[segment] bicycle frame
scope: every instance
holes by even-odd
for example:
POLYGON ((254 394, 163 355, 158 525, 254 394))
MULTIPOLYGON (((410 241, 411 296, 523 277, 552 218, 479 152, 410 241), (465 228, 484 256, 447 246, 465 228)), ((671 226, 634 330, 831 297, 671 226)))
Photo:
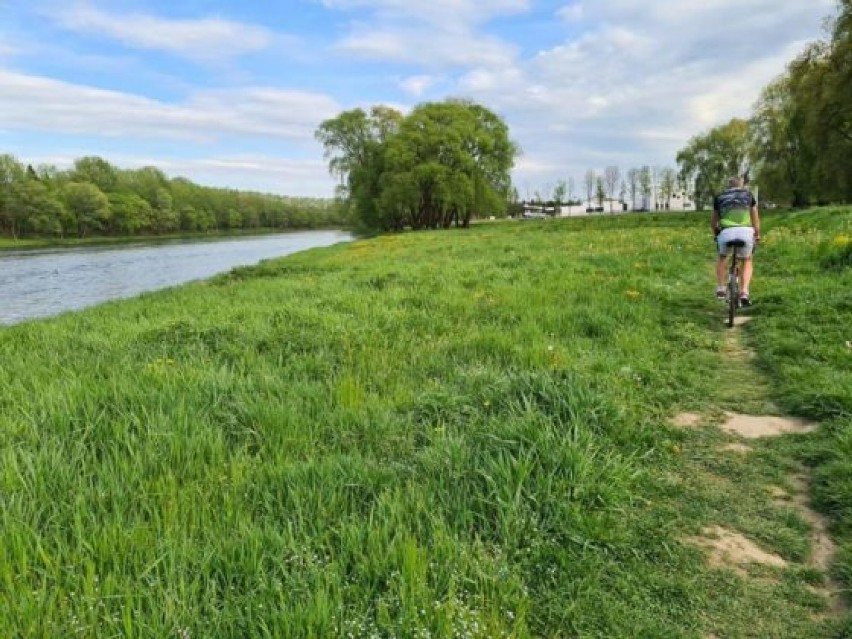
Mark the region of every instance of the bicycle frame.
POLYGON ((739 281, 740 265, 741 261, 737 254, 737 250, 746 244, 741 240, 736 240, 726 243, 726 248, 731 250, 731 255, 728 274, 727 292, 728 310, 728 324, 729 328, 733 328, 740 297, 739 281))

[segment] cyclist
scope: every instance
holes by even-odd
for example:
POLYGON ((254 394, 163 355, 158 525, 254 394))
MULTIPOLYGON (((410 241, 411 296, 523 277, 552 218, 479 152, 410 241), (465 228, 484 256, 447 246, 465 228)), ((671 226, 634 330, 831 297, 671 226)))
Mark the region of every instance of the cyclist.
POLYGON ((716 287, 716 299, 725 299, 726 293, 728 242, 742 240, 745 245, 736 249, 743 262, 741 281, 740 304, 744 306, 751 306, 750 283, 753 272, 752 256, 755 244, 760 238, 760 223, 757 203, 752 193, 745 187, 743 178, 737 176, 728 179, 728 188, 714 198, 711 227, 716 237, 718 249, 718 258, 716 266, 717 289, 716 287))

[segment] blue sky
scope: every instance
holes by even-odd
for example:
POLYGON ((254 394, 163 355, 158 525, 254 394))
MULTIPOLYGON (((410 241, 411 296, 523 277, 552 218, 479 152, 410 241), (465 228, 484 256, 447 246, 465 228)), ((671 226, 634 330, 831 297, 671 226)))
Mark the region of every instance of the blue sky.
POLYGON ((823 20, 834 12, 834 0, 487 0, 248 0, 238 3, 215 0, 0 0, 0 153, 12 153, 24 162, 67 167, 78 156, 99 155, 124 168, 152 165, 204 184, 296 195, 330 196, 334 187, 313 133, 320 122, 346 109, 384 103, 406 111, 419 102, 459 96, 476 100, 503 116, 522 151, 513 176, 522 197, 549 191, 558 180, 574 177, 578 191, 587 168, 674 165, 674 155, 692 136, 736 116, 747 116, 760 92, 808 42, 823 36, 823 20))

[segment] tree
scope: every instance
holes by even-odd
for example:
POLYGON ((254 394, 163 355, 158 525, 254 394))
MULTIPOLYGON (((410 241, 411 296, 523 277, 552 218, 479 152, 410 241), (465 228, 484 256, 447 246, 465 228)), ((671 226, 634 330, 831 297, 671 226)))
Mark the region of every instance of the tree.
POLYGON ((377 204, 381 188, 380 182, 384 166, 384 145, 398 130, 403 118, 402 114, 388 107, 378 106, 372 109, 369 115, 360 108, 343 112, 336 117, 322 122, 315 133, 316 139, 322 143, 331 174, 340 180, 338 195, 354 218, 367 228, 387 228, 389 220, 381 220, 377 204))
POLYGON ((158 194, 161 189, 168 189, 169 183, 165 175, 162 171, 155 167, 148 166, 137 170, 125 171, 119 178, 122 186, 121 190, 133 192, 143 198, 153 207, 157 207, 158 194))
POLYGON ((111 231, 124 235, 133 235, 142 230, 151 227, 153 219, 153 209, 147 201, 135 193, 121 192, 123 193, 112 193, 108 196, 111 212, 111 231))
POLYGON ((615 166, 608 166, 605 170, 604 178, 606 187, 606 192, 610 200, 610 213, 614 212, 612 208, 621 175, 619 167, 615 166))
POLYGON ((643 198, 643 205, 641 208, 644 210, 650 210, 651 205, 652 185, 652 176, 650 167, 646 165, 639 170, 639 188, 643 198))
POLYGON ((651 167, 651 198, 654 203, 654 209, 658 211, 664 207, 660 201, 660 197, 659 193, 660 189, 660 170, 656 167, 651 167))
MULTIPOLYGON (((522 215, 523 211, 523 205, 520 201, 520 196, 518 190, 514 185, 508 191, 505 215, 506 214, 514 218, 514 217, 522 215)), ((496 215, 500 216, 499 211, 496 215)))
POLYGON ((18 218, 14 208, 14 188, 24 180, 25 172, 23 165, 12 155, 0 155, 0 229, 10 234, 16 239, 18 232, 18 218))
POLYGON ((696 205, 701 208, 712 199, 713 195, 723 189, 728 177, 742 174, 749 163, 749 130, 747 121, 735 118, 726 124, 712 129, 708 133, 692 137, 687 146, 677 153, 677 160, 682 178, 687 181, 694 181, 696 205))
POLYGON ((671 205, 671 199, 676 187, 677 175, 676 171, 670 167, 664 167, 659 171, 660 185, 660 193, 663 200, 663 205, 666 210, 670 209, 671 205))
POLYGON ((597 179, 594 169, 588 169, 584 176, 584 183, 586 188, 586 192, 588 205, 591 209, 593 198, 595 194, 595 188, 597 179))
POLYGON ((631 199, 631 210, 636 210, 636 197, 639 190, 640 178, 640 169, 632 168, 627 171, 627 182, 631 199))
POLYGON ((568 190, 568 186, 565 180, 560 180, 554 188, 552 198, 557 209, 559 210, 566 201, 568 190))
POLYGON ((812 202, 852 201, 852 87, 852 3, 846 0, 840 3, 840 12, 833 23, 830 40, 811 44, 789 64, 785 73, 764 89, 754 109, 751 133, 758 178, 765 193, 770 193, 773 199, 790 201, 796 207, 812 202))
POLYGON ((60 181, 60 172, 54 165, 44 164, 40 164, 36 169, 36 175, 39 180, 50 187, 54 186, 60 181))
POLYGON ((605 201, 606 193, 604 179, 601 175, 596 178, 595 190, 596 188, 596 197, 598 208, 603 209, 604 199, 605 201))
POLYGON ((737 119, 691 139, 688 145, 678 153, 679 182, 691 189, 698 207, 707 202, 712 194, 722 188, 727 177, 741 173, 746 166, 753 167, 763 195, 798 206, 814 203, 852 202, 852 0, 838 0, 838 13, 828 25, 829 39, 809 44, 787 67, 785 73, 764 88, 748 122, 737 119))
POLYGON ((35 233, 51 235, 62 235, 63 205, 53 197, 48 188, 42 182, 35 178, 28 177, 16 184, 13 188, 11 203, 11 214, 14 218, 17 231, 21 233, 35 233))
POLYGON ((444 228, 454 224, 466 227, 474 216, 503 213, 511 190, 510 171, 519 149, 509 139, 507 126, 498 116, 483 106, 467 101, 449 100, 444 102, 420 104, 406 118, 386 107, 374 107, 369 116, 361 110, 348 111, 321 124, 315 135, 324 145, 331 172, 342 180, 340 193, 362 225, 372 229, 398 230, 408 225, 415 229, 444 228))
POLYGON ((765 191, 772 194, 773 200, 790 202, 796 207, 808 203, 810 187, 810 167, 812 163, 805 133, 802 115, 794 100, 790 77, 785 75, 764 88, 755 106, 750 128, 750 141, 755 153, 757 176, 765 191))
POLYGON ((111 165, 105 160, 96 156, 89 156, 75 160, 73 169, 70 176, 72 181, 79 182, 88 182, 95 185, 106 194, 115 190, 118 184, 118 172, 116 168, 111 165))
MULTIPOLYGON (((492 111, 481 105, 470 101, 461 101, 457 104, 472 115, 472 129, 466 131, 469 137, 464 141, 464 145, 473 162, 475 200, 469 212, 480 215, 484 212, 500 212, 505 193, 511 188, 511 170, 520 151, 519 146, 510 139, 508 126, 505 121, 492 111)), ((465 226, 469 224, 470 216, 463 220, 465 226)))
POLYGON ((156 167, 122 171, 99 157, 86 157, 76 160, 72 169, 63 172, 50 165, 24 165, 10 155, 0 155, 0 234, 15 237, 21 234, 53 235, 67 233, 79 235, 110 234, 162 233, 183 228, 187 230, 204 230, 218 226, 225 228, 306 228, 344 224, 346 215, 327 198, 290 198, 265 194, 199 186, 184 178, 169 179, 156 167), (107 196, 105 205, 97 193, 107 196))
MULTIPOLYGON (((155 199, 155 203, 152 209, 152 230, 158 234, 170 232, 179 229, 179 214, 174 210, 173 203, 173 199, 169 190, 163 186, 157 189, 155 199)), ((232 224, 229 212, 229 223, 226 228, 239 228, 241 224, 232 224)))
POLYGON ((108 221, 110 214, 109 202, 106 195, 96 186, 90 183, 70 182, 63 187, 63 197, 68 210, 72 217, 78 237, 83 237, 90 232, 103 229, 108 221))

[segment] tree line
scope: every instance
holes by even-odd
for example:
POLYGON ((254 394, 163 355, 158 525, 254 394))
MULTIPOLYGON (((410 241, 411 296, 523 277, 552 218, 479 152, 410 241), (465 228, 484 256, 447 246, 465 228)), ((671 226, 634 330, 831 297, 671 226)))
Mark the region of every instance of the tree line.
POLYGON ((677 155, 681 178, 694 188, 697 202, 705 203, 723 187, 725 178, 749 169, 763 199, 794 206, 852 202, 852 0, 839 0, 837 14, 829 24, 827 38, 810 44, 787 67, 784 73, 763 89, 749 119, 736 119, 693 138, 677 155))
POLYGON ((339 179, 338 195, 351 219, 363 228, 375 230, 428 229, 448 228, 453 225, 466 227, 476 217, 504 215, 508 204, 511 187, 510 172, 519 148, 510 140, 508 127, 501 118, 483 106, 463 99, 417 105, 407 116, 389 107, 373 106, 369 112, 359 109, 346 111, 322 123, 316 131, 316 138, 323 144, 331 173, 339 179))
POLYGON ((170 179, 158 168, 121 169, 96 156, 78 158, 71 169, 63 171, 49 165, 34 167, 23 164, 11 154, 0 155, 0 235, 16 238, 25 236, 82 237, 94 235, 126 236, 247 229, 301 229, 344 225, 346 221, 340 208, 332 199, 298 198, 201 186, 181 177, 170 179))
POLYGON ((512 189, 510 210, 522 210, 524 204, 529 204, 555 208, 564 205, 586 205, 588 212, 612 212, 626 210, 667 210, 671 208, 683 208, 683 201, 678 201, 686 192, 686 186, 675 169, 666 166, 654 167, 647 165, 631 168, 623 174, 619 166, 611 165, 599 173, 593 168, 586 170, 581 183, 583 190, 577 191, 577 183, 573 177, 558 181, 555 186, 546 188, 544 194, 539 190, 522 201, 516 187, 512 189))

